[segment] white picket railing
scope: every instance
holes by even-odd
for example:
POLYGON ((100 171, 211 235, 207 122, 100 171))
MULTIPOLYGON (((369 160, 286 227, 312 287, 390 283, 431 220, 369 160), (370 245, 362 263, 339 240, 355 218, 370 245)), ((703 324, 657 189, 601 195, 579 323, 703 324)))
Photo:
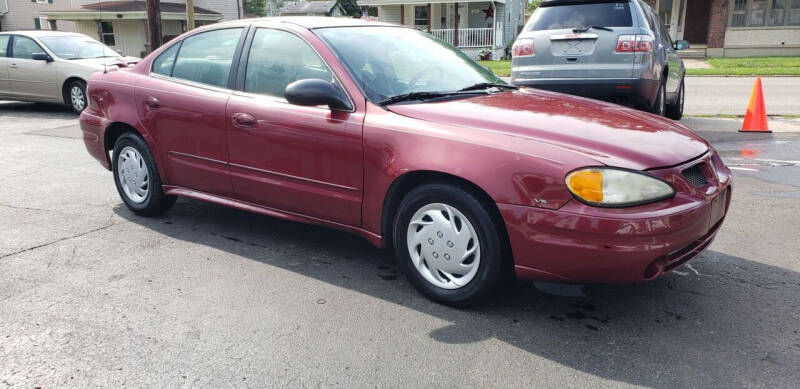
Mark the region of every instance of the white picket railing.
MULTIPOLYGON (((489 47, 494 45, 494 39, 493 28, 458 28, 458 47, 489 47)), ((439 39, 454 45, 455 29, 431 29, 430 33, 439 39)))

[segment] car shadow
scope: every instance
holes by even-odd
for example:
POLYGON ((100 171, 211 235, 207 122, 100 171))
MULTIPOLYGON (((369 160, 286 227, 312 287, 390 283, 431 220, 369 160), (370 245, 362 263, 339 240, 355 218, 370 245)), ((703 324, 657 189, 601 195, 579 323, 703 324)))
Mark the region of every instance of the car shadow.
POLYGON ((46 103, 18 102, 13 101, 0 101, 0 114, 5 113, 16 113, 24 116, 33 115, 38 115, 42 113, 47 113, 56 114, 65 118, 76 118, 79 116, 74 113, 70 107, 64 104, 46 103))
POLYGON ((406 307, 451 323, 426 334, 434 341, 452 344, 472 343, 494 338, 537 356, 585 373, 612 380, 654 387, 716 386, 790 386, 799 379, 800 353, 798 303, 800 299, 800 273, 712 251, 673 273, 649 283, 630 285, 566 285, 520 282, 506 286, 490 300, 469 309, 453 309, 429 301, 419 295, 400 272, 390 250, 378 250, 360 238, 340 231, 266 217, 181 197, 174 208, 162 218, 140 218, 120 204, 114 210, 122 218, 175 239, 207 246, 406 307))

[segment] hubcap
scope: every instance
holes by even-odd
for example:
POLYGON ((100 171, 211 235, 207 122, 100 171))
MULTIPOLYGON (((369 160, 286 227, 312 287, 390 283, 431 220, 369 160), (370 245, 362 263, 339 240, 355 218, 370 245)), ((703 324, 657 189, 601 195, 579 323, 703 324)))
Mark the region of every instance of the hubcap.
POLYGON ((407 245, 412 262, 415 268, 427 281, 436 286, 446 289, 456 289, 467 285, 476 275, 480 262, 480 249, 478 237, 470 221, 459 211, 453 207, 442 203, 433 203, 420 208, 412 217, 407 230, 407 245))
POLYGON ((134 203, 140 203, 145 200, 149 191, 149 175, 147 166, 141 154, 134 147, 126 146, 121 150, 118 162, 118 175, 121 187, 127 198, 134 203))
POLYGON ((77 86, 73 86, 70 91, 70 96, 72 104, 75 109, 79 111, 83 110, 85 103, 85 97, 83 92, 81 88, 77 86))

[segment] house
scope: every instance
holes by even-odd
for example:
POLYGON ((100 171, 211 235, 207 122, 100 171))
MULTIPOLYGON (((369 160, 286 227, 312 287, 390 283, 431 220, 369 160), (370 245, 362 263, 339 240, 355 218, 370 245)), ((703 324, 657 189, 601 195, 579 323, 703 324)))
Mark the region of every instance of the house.
POLYGON ((673 40, 682 39, 690 41, 693 51, 704 57, 778 56, 793 55, 800 55, 800 0, 646 0, 657 12, 667 27, 673 40))
MULTIPOLYGON (((43 29, 78 32, 94 37, 111 47, 132 56, 141 56, 147 52, 146 2, 142 0, 0 0, 0 30, 35 29, 43 29), (3 7, 8 3, 8 12, 3 16, 3 7)), ((240 0, 194 0, 196 26, 220 21, 239 19, 244 11, 240 0)), ((171 0, 160 2, 162 38, 166 41, 186 30, 185 0, 171 0)))
POLYGON ((279 16, 299 16, 303 15, 308 16, 346 16, 347 13, 338 1, 287 1, 281 6, 277 12, 279 16))
POLYGON ((410 26, 429 33, 459 48, 474 59, 489 56, 493 59, 498 59, 504 55, 506 48, 513 41, 524 25, 524 14, 527 0, 464 0, 456 2, 439 2, 433 3, 420 0, 359 0, 358 5, 364 7, 377 7, 380 21, 410 26))

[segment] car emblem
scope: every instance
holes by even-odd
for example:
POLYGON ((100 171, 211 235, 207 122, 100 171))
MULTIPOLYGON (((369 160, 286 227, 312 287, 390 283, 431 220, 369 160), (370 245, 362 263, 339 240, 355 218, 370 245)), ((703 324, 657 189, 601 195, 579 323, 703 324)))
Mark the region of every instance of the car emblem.
POLYGON ((578 46, 581 44, 581 40, 567 40, 566 43, 570 46, 563 51, 566 53, 581 53, 582 51, 580 47, 578 46))

